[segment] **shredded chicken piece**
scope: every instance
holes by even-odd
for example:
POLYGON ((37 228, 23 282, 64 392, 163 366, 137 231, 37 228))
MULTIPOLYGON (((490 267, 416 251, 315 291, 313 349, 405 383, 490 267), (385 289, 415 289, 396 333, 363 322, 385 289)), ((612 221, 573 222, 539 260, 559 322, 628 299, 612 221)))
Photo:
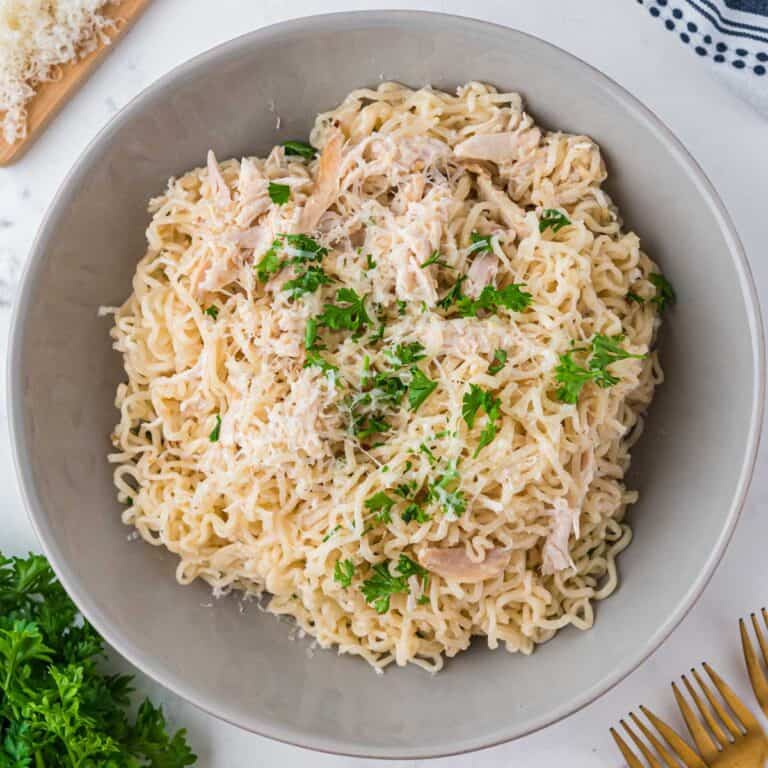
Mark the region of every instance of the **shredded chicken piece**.
POLYGON ((505 192, 494 185, 490 177, 486 175, 477 175, 476 180, 477 187, 482 199, 492 204, 497 208, 499 215, 505 225, 515 230, 519 237, 526 237, 529 233, 529 228, 525 220, 525 213, 505 192))
POLYGON ((469 268, 467 273, 468 281, 466 291, 467 294, 473 297, 477 297, 485 287, 492 284, 499 268, 499 261, 497 256, 489 251, 476 257, 469 268))
POLYGON ((438 297, 436 281, 429 268, 420 267, 429 256, 428 247, 425 256, 423 250, 420 256, 402 247, 393 251, 393 258, 396 268, 396 291, 398 298, 406 300, 423 300, 431 307, 437 302, 438 297))
POLYGON ((443 548, 432 547, 423 551, 419 557, 422 566, 448 580, 473 583, 482 581, 496 576, 502 573, 510 561, 511 552, 501 549, 488 550, 483 561, 474 561, 470 559, 463 547, 443 548))
POLYGON ((207 156, 207 165, 209 176, 209 181, 216 204, 220 207, 226 207, 231 201, 231 197, 230 190, 222 174, 213 150, 209 150, 207 156))
POLYGON ((490 161, 499 164, 505 164, 519 159, 536 147, 541 139, 541 134, 538 127, 521 132, 510 132, 486 134, 477 134, 463 141, 454 148, 455 155, 460 158, 490 161))
POLYGON ((574 525, 574 520, 578 518, 578 514, 563 503, 554 505, 551 512, 553 522, 552 527, 545 541, 542 553, 542 573, 546 575, 574 566, 569 549, 569 538, 574 525))
POLYGON ((314 190, 306 203, 302 212, 299 224, 301 231, 308 232, 314 230, 323 214, 333 202, 338 194, 342 156, 342 149, 344 138, 340 131, 336 131, 330 138, 321 153, 319 161, 317 178, 314 190))

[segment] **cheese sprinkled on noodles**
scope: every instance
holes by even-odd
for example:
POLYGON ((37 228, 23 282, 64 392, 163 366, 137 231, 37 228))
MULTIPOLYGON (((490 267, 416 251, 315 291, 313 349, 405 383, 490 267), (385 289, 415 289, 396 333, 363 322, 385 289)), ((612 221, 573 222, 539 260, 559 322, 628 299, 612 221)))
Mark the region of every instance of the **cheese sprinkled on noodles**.
POLYGON ((115 312, 114 347, 122 353, 127 380, 116 391, 120 418, 113 435, 117 498, 128 505, 122 518, 146 540, 178 555, 177 578, 183 585, 202 577, 220 594, 235 589, 266 596, 269 611, 290 616, 322 646, 361 656, 377 668, 411 662, 433 671, 481 635, 491 647, 528 653, 569 623, 583 630, 593 625, 593 601, 608 597, 617 586, 616 555, 631 541, 624 511, 638 496, 623 485, 630 447, 642 430, 641 416, 663 376, 651 347, 658 326, 654 263, 641 251, 637 235, 623 230, 617 210, 601 187, 607 175, 598 146, 588 137, 541 130, 523 110, 519 96, 473 82, 450 94, 387 83, 351 93, 336 110, 319 116, 310 138, 321 154, 312 159, 275 147, 266 158, 215 161, 170 181, 166 193, 152 201, 147 253, 137 266, 130 298, 115 312), (569 353, 591 377, 587 347, 600 334, 634 355, 610 363, 611 382, 588 379, 573 404, 559 396, 558 366, 569 353), (349 309, 337 292, 353 289, 370 321, 353 332, 323 319, 327 305, 349 309), (321 268, 328 281, 297 297, 284 286, 312 266, 321 268), (530 296, 527 307, 482 302, 513 283, 530 296), (471 384, 490 395, 470 420, 461 412, 471 384), (408 403, 422 376, 436 384, 415 410, 408 403), (400 360, 397 345, 409 345, 417 360, 400 360), (306 351, 308 322, 318 335, 306 351), (304 233, 310 242, 280 237, 304 233))

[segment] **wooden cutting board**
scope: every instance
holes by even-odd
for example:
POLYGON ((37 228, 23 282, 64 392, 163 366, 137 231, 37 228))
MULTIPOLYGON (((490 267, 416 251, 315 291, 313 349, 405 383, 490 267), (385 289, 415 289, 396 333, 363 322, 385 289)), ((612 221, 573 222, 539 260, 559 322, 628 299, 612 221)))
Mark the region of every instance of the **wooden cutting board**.
POLYGON ((0 135, 0 166, 8 165, 19 159, 58 111, 86 80, 106 54, 114 47, 116 42, 127 32, 151 0, 123 0, 118 4, 108 4, 100 11, 103 17, 115 20, 116 28, 103 30, 110 42, 100 43, 96 49, 77 61, 69 62, 61 67, 61 77, 57 80, 43 83, 38 86, 35 95, 27 106, 27 136, 9 145, 0 135))

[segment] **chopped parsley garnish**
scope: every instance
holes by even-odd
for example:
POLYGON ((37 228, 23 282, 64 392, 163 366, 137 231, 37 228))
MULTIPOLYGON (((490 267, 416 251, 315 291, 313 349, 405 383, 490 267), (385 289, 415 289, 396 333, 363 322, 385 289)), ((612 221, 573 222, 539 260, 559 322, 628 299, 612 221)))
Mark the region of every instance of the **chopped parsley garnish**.
POLYGON ((656 294, 650 301, 658 306, 659 312, 663 312, 670 306, 675 304, 677 299, 675 290, 666 278, 662 275, 658 273, 653 273, 648 276, 649 281, 656 287, 656 294))
POLYGON ((306 294, 313 293, 322 285, 331 283, 331 278, 324 271, 321 267, 312 265, 296 277, 283 284, 282 289, 290 294, 291 298, 297 298, 306 294))
POLYGON ((354 576, 355 568, 353 561, 349 559, 344 560, 339 560, 335 563, 334 570, 334 581, 338 583, 344 588, 350 587, 354 576))
POLYGON ((404 499, 408 499, 416 488, 415 481, 410 483, 402 483, 398 485, 394 488, 394 493, 404 499))
POLYGON ((476 417, 481 409, 485 411, 488 418, 487 423, 481 433, 480 441, 473 457, 477 457, 482 448, 491 443, 497 434, 498 422, 500 415, 500 400, 489 391, 470 383, 470 390, 463 396, 462 407, 462 415, 469 428, 473 428, 476 417))
POLYGON ((220 430, 222 422, 220 414, 217 413, 215 417, 216 423, 214 427, 211 431, 209 435, 209 442, 219 442, 220 430))
POLYGON ((338 290, 336 294, 337 304, 325 304, 322 312, 316 319, 318 324, 335 331, 346 330, 352 331, 357 335, 361 334, 367 325, 371 323, 371 319, 366 311, 364 303, 364 296, 359 296, 353 289, 344 287, 338 290))
POLYGON ((624 339, 623 335, 609 336, 598 334, 593 337, 588 347, 576 348, 560 356, 559 364, 555 369, 555 379, 560 385, 557 391, 558 399, 566 403, 575 404, 584 385, 589 381, 593 381, 602 388, 608 388, 618 383, 619 379, 607 370, 608 366, 619 360, 630 358, 643 359, 645 355, 627 353, 619 345, 624 339), (587 366, 579 365, 572 356, 577 352, 588 353, 587 366))
POLYGON ((375 519, 380 522, 391 523, 391 510, 395 503, 395 500, 389 497, 385 492, 381 491, 368 498, 364 503, 365 508, 374 514, 375 519))
POLYGON ((314 239, 304 234, 281 234, 277 235, 272 247, 279 247, 282 241, 283 247, 291 258, 291 263, 301 263, 307 261, 319 261, 328 254, 328 249, 322 246, 314 239))
POLYGON ((339 370, 338 367, 325 360, 318 352, 308 349, 306 353, 306 358, 302 368, 319 367, 324 374, 331 380, 335 380, 339 370))
POLYGON ((205 309, 204 312, 215 320, 217 319, 219 312, 219 308, 213 305, 205 309))
POLYGON ((460 478, 455 462, 452 462, 438 479, 429 486, 427 499, 438 504, 444 513, 458 517, 466 510, 466 502, 463 492, 458 489, 460 478))
POLYGON ((304 142, 291 140, 286 142, 283 145, 286 156, 299 156, 307 160, 312 160, 317 154, 317 150, 310 145, 304 142))
POLYGON ((405 314, 407 303, 403 300, 397 300, 396 303, 398 311, 398 315, 400 315, 401 316, 405 314))
POLYGON ((478 233, 473 231, 470 236, 471 244, 467 251, 467 255, 478 252, 492 252, 491 236, 483 236, 478 233))
POLYGON ((423 269, 433 264, 439 265, 449 269, 456 269, 447 263, 441 256, 440 251, 434 251, 429 258, 424 261, 420 266, 423 269))
POLYGON ((542 211, 541 217, 539 223, 539 230, 542 234, 546 229, 551 228, 555 234, 562 228, 571 224, 571 222, 565 214, 555 209, 548 208, 542 211))
POLYGON ((332 529, 323 537, 322 542, 324 543, 328 541, 333 535, 341 529, 341 524, 338 524, 332 529))
POLYGON ((386 326, 382 321, 378 327, 376 331, 369 337, 368 341, 372 344, 377 344, 383 339, 386 326))
POLYGON ((269 196, 273 203, 280 205, 287 203, 290 199, 291 195, 291 189, 289 185, 282 184, 274 182, 269 182, 268 191, 269 196))
POLYGON ((377 266, 377 262, 373 258, 372 254, 368 253, 366 256, 366 260, 367 270, 374 270, 377 266))
POLYGON ((507 361, 508 355, 506 351, 499 348, 494 351, 493 360, 488 368, 488 372, 490 375, 494 375, 500 372, 504 367, 507 361))
POLYGON ((403 522, 408 523, 414 521, 420 524, 427 522, 432 518, 421 505, 412 502, 407 505, 401 516, 403 522))
POLYGON ((390 425, 386 422, 381 414, 366 414, 355 419, 352 426, 352 431, 355 437, 362 441, 366 440, 378 434, 383 434, 389 431, 390 425))
POLYGON ((437 460, 430 448, 424 443, 419 444, 419 452, 427 456, 427 458, 431 466, 434 466, 437 462, 437 460))
POLYGON ((461 289, 462 284, 466 279, 466 275, 460 275, 454 284, 445 296, 437 302, 437 306, 448 311, 453 304, 462 300, 463 296, 461 289))
POLYGON ((380 563, 372 567, 373 575, 362 583, 361 590, 367 602, 380 614, 386 613, 389 609, 391 596, 397 594, 405 594, 409 592, 408 578, 413 575, 426 579, 428 578, 428 572, 420 565, 402 553, 394 569, 398 575, 391 575, 388 563, 380 563))
POLYGON ((282 269, 283 263, 276 251, 273 245, 264 255, 256 266, 257 276, 261 282, 267 282, 271 276, 282 269))
POLYGON ((384 354, 393 364, 399 367, 412 364, 425 357, 425 347, 419 342, 411 342, 407 343, 399 344, 391 349, 385 350, 384 354))
POLYGON ((412 378, 408 388, 408 399, 411 410, 416 411, 435 389, 437 386, 437 382, 430 379, 416 366, 411 369, 412 378))
POLYGON ((522 290, 523 285, 514 283, 500 289, 490 286, 484 287, 476 300, 466 296, 461 297, 457 302, 457 307, 461 316, 466 317, 476 317, 479 311, 484 310, 495 313, 501 306, 516 312, 521 312, 529 306, 533 295, 522 290))
POLYGON ((328 252, 327 248, 323 247, 312 238, 302 234, 292 234, 278 233, 270 247, 256 266, 257 276, 260 281, 265 282, 274 274, 281 270, 287 264, 298 264, 310 261, 320 261, 328 252), (279 254, 283 250, 290 258, 282 260, 279 254))
POLYGON ((631 291, 626 294, 625 298, 627 301, 642 304, 645 302, 645 299, 637 294, 631 291))
POLYGON ((354 402, 354 406, 374 404, 372 405, 378 406, 383 404, 393 406, 398 404, 406 390, 406 385, 398 376, 387 373, 378 373, 370 377, 369 382, 371 388, 363 393, 356 396, 354 402))
POLYGON ((317 321, 314 317, 307 320, 305 331, 305 348, 308 350, 314 350, 322 348, 323 345, 319 345, 317 342, 317 338, 318 330, 317 321))

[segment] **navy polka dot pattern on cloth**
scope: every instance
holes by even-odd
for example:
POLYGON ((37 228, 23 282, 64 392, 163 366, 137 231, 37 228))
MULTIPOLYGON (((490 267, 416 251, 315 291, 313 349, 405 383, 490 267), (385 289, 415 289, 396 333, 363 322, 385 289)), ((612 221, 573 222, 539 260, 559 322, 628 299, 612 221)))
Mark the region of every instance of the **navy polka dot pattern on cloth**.
POLYGON ((764 78, 768 70, 768 0, 637 0, 638 4, 645 7, 651 16, 662 21, 666 30, 677 33, 678 39, 700 57, 720 68, 727 68, 743 77, 764 78))

